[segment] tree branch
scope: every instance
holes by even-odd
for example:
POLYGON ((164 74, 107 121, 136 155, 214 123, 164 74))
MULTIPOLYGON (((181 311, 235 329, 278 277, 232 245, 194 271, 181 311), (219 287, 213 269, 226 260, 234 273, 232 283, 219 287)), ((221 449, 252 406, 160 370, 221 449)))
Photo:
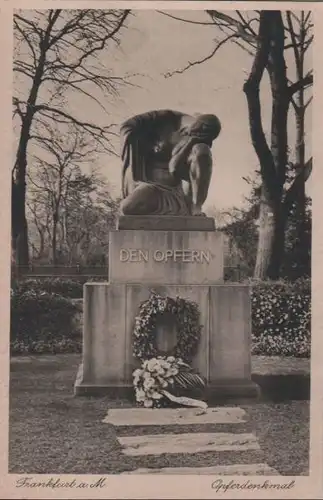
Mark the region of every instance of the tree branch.
POLYGON ((250 34, 254 37, 255 41, 257 39, 257 35, 256 33, 251 26, 251 22, 257 20, 256 18, 253 18, 248 21, 245 19, 240 11, 236 10, 236 12, 241 21, 243 26, 245 30, 250 32, 250 34))
POLYGON ((304 183, 308 180, 312 172, 313 165, 312 156, 306 163, 299 171, 290 187, 286 193, 284 202, 284 206, 287 214, 289 213, 293 205, 297 198, 299 191, 304 183))
MULTIPOLYGON (((125 10, 118 21, 116 25, 112 31, 107 33, 108 34, 100 39, 98 45, 93 47, 92 49, 88 50, 81 55, 78 60, 76 64, 70 66, 75 68, 80 67, 84 61, 92 56, 97 52, 101 51, 105 46, 108 40, 113 38, 123 25, 126 19, 130 15, 130 10, 125 10)), ((52 46, 65 34, 63 29, 60 34, 53 38, 50 43, 50 46, 52 46)))
POLYGON ((210 54, 199 60, 197 60, 193 62, 189 62, 188 65, 183 68, 179 70, 174 70, 173 72, 169 72, 164 75, 166 79, 167 78, 171 77, 175 74, 182 74, 186 71, 194 66, 199 65, 211 59, 217 52, 227 41, 236 37, 237 37, 236 33, 228 36, 224 39, 220 41, 212 51, 210 54))
POLYGON ((207 10, 207 12, 217 25, 217 21, 221 21, 225 23, 226 26, 232 26, 236 28, 236 33, 243 39, 248 42, 253 44, 254 47, 257 41, 257 37, 251 33, 247 33, 246 27, 238 20, 233 17, 228 15, 223 12, 210 10, 207 10))
POLYGON ((161 11, 157 10, 156 12, 172 19, 190 24, 214 26, 214 24, 213 22, 209 22, 195 21, 186 19, 172 15, 163 11, 161 11))
POLYGON ((291 38, 294 54, 297 72, 298 76, 300 76, 301 70, 301 66, 300 55, 297 48, 297 44, 296 37, 291 17, 291 12, 287 10, 286 15, 287 21, 291 38))
POLYGON ((313 83, 313 76, 312 72, 309 72, 304 78, 300 80, 289 86, 289 93, 290 97, 292 96, 301 89, 312 85, 313 83))
POLYGON ((13 115, 18 114, 22 121, 24 118, 24 113, 21 111, 20 104, 22 104, 22 101, 15 97, 13 97, 13 104, 15 107, 15 109, 13 115))
POLYGON ((115 124, 112 124, 103 128, 94 124, 89 122, 81 121, 69 114, 57 108, 54 108, 44 104, 40 104, 33 107, 35 112, 40 111, 46 111, 65 118, 68 122, 72 122, 80 127, 87 129, 91 129, 101 135, 105 132, 111 133, 110 132, 111 127, 115 126, 115 124))
POLYGON ((31 52, 31 54, 33 58, 34 68, 36 68, 37 64, 37 58, 34 46, 33 45, 30 40, 28 34, 27 36, 27 32, 22 29, 17 21, 17 17, 13 19, 14 24, 14 28, 19 32, 27 44, 31 52))
POLYGON ((311 95, 305 104, 305 110, 306 110, 308 106, 309 106, 313 99, 313 95, 312 97, 311 95))
POLYGON ((32 30, 32 32, 36 32, 39 37, 41 40, 42 32, 42 31, 37 24, 30 20, 23 17, 17 13, 15 13, 14 16, 17 19, 29 26, 32 30))

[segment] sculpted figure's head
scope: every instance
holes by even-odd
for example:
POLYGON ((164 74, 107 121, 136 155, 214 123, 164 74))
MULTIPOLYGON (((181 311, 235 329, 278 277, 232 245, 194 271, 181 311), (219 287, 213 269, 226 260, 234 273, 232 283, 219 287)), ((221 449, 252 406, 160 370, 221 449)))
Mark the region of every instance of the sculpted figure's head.
POLYGON ((200 136, 210 140, 210 143, 217 138, 221 130, 221 124, 217 116, 210 114, 197 115, 196 119, 189 128, 189 134, 193 136, 200 136))

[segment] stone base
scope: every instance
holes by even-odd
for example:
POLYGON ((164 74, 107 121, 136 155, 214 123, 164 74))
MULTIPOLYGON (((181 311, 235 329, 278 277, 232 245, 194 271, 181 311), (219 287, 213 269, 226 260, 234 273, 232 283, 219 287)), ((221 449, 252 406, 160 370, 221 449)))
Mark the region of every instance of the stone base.
POLYGON ((111 399, 127 399, 131 401, 135 401, 134 391, 132 386, 128 384, 110 385, 97 384, 84 382, 83 375, 83 363, 79 367, 79 368, 74 386, 74 396, 95 397, 102 397, 107 396, 111 399))
MULTIPOLYGON (((201 399, 205 401, 210 405, 234 400, 235 402, 252 398, 259 399, 261 395, 260 387, 254 382, 250 380, 223 380, 206 387, 204 394, 197 396, 201 399)), ((82 397, 108 397, 111 399, 126 399, 135 403, 135 396, 133 386, 129 384, 109 385, 100 385, 84 383, 82 379, 83 367, 84 366, 80 365, 78 375, 74 387, 74 395, 82 397)), ((198 397, 193 394, 188 397, 198 397)))
MULTIPOLYGON (((151 287, 144 285, 104 283, 87 283, 84 288, 83 367, 79 372, 75 385, 75 394, 94 395, 109 394, 115 397, 124 394, 133 396, 132 381, 132 373, 140 364, 132 355, 132 336, 134 321, 141 303, 149 297, 152 288, 163 296, 179 297, 197 302, 200 313, 200 321, 203 328, 198 350, 191 365, 206 379, 208 397, 240 397, 257 396, 258 392, 256 386, 251 380, 251 340, 250 295, 248 286, 236 284, 203 286, 158 285, 151 287)), ((162 333, 163 351, 171 353, 173 336, 169 339, 162 333)))
POLYGON ((245 380, 225 380, 214 382, 206 388, 206 392, 205 396, 208 403, 219 402, 219 400, 223 400, 234 399, 234 400, 241 399, 254 398, 259 399, 261 395, 261 391, 259 385, 251 380, 247 379, 245 380))
POLYGON ((169 231, 215 231, 215 223, 213 218, 201 216, 155 216, 151 215, 147 216, 130 216, 120 215, 117 224, 117 230, 126 230, 169 231))

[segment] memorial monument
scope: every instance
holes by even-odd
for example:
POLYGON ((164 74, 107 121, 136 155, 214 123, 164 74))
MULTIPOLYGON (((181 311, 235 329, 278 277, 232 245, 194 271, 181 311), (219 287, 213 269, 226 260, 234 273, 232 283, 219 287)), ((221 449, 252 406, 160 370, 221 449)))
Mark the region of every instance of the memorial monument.
MULTIPOLYGON (((189 115, 169 110, 158 110, 136 116, 126 121, 121 127, 122 190, 123 199, 116 230, 110 232, 109 249, 109 283, 86 283, 84 289, 83 361, 75 383, 75 395, 133 392, 132 373, 139 365, 133 353, 133 335, 135 323, 141 322, 144 331, 150 319, 138 319, 139 306, 153 294, 173 300, 192 301, 198 308, 202 332, 197 351, 191 360, 193 367, 206 379, 206 395, 241 397, 258 395, 258 388, 251 380, 251 360, 250 347, 251 337, 250 296, 248 286, 223 282, 223 235, 215 229, 214 220, 201 212, 208 193, 212 171, 211 145, 221 131, 220 120, 214 115, 189 115)), ((165 321, 166 316, 154 310, 155 318, 156 341, 160 351, 169 355, 176 351, 176 321, 165 321)))

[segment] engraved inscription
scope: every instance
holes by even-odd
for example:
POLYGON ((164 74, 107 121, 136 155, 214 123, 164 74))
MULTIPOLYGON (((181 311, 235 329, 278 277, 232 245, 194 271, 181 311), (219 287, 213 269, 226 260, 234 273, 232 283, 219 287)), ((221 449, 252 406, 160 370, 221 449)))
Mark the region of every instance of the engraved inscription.
POLYGON ((175 262, 192 263, 209 263, 211 259, 210 252, 202 250, 181 249, 169 250, 156 250, 150 253, 149 250, 139 249, 130 249, 122 248, 120 250, 119 257, 121 262, 148 262, 150 258, 157 262, 167 262, 171 261, 175 262))

